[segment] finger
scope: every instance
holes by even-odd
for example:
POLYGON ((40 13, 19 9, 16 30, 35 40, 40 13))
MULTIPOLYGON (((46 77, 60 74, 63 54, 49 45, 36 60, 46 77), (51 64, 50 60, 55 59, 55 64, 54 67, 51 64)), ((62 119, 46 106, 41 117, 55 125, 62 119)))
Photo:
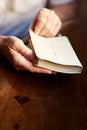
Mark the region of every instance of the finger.
POLYGON ((12 50, 16 50, 16 52, 20 52, 19 53, 27 58, 32 59, 34 56, 34 54, 32 50, 30 49, 25 45, 24 44, 22 40, 18 38, 11 36, 13 37, 9 37, 6 39, 6 43, 8 47, 9 52, 12 48, 12 50))
POLYGON ((31 24, 30 22, 29 30, 33 30, 34 32, 35 23, 36 25, 36 21, 37 15, 36 17, 32 19, 31 24))
POLYGON ((46 18, 47 20, 46 15, 42 17, 42 16, 37 15, 31 22, 30 27, 29 25, 29 29, 28 32, 30 29, 33 30, 38 36, 40 33, 41 29, 45 26, 46 22, 46 18), (43 19, 43 17, 44 17, 44 18, 43 19))
POLYGON ((59 25, 55 25, 57 26, 53 26, 50 31, 47 32, 47 34, 45 34, 45 37, 51 37, 55 36, 59 33, 61 26, 59 25))
POLYGON ((13 55, 15 55, 14 61, 13 62, 16 69, 25 70, 27 70, 31 72, 41 73, 48 74, 52 74, 52 71, 50 70, 45 69, 37 67, 36 67, 31 63, 33 62, 31 62, 24 57, 14 50, 12 50, 13 55))
POLYGON ((56 14, 54 18, 56 20, 54 21, 53 22, 54 26, 52 26, 51 31, 52 32, 54 33, 52 33, 54 37, 55 36, 59 33, 59 32, 62 26, 62 22, 60 20, 58 16, 57 18, 56 14))
POLYGON ((15 42, 15 50, 28 59, 31 59, 31 61, 34 57, 34 52, 29 48, 25 45, 23 43, 20 39, 18 42, 15 42))
POLYGON ((48 32, 49 34, 49 30, 51 27, 51 21, 46 20, 48 21, 47 22, 44 26, 40 32, 40 35, 45 37, 48 32))
POLYGON ((45 34, 50 33, 52 33, 50 31, 51 29, 54 25, 54 15, 55 15, 53 11, 48 11, 47 18, 47 22, 46 23, 42 29, 40 33, 40 35, 45 36, 45 34))
POLYGON ((40 35, 47 37, 49 37, 56 36, 60 30, 62 24, 60 20, 54 12, 52 16, 51 14, 51 17, 48 17, 48 20, 46 26, 41 30, 40 35), (45 30, 45 31, 44 32, 44 30, 45 30))
POLYGON ((52 74, 53 72, 50 70, 38 67, 36 67, 32 65, 32 69, 31 72, 40 73, 48 74, 52 74))
POLYGON ((12 49, 11 47, 10 50, 11 56, 10 60, 11 62, 17 70, 28 70, 29 71, 30 70, 31 62, 18 52, 17 51, 12 49))
POLYGON ((34 60, 35 55, 33 51, 26 46, 25 45, 21 45, 23 46, 20 46, 20 50, 19 51, 22 55, 28 59, 32 60, 33 58, 34 60))
POLYGON ((47 16, 45 15, 43 15, 43 17, 39 15, 37 17, 37 21, 35 25, 34 32, 38 35, 39 35, 43 27, 46 25, 47 21, 47 16))

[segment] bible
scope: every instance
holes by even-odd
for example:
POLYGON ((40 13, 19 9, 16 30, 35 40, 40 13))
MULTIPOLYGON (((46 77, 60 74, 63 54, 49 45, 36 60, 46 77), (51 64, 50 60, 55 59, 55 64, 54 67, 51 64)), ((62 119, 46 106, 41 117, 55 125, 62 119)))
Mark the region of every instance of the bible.
POLYGON ((60 36, 56 37, 47 38, 40 36, 36 35, 31 29, 30 31, 30 41, 34 50, 36 57, 34 61, 34 65, 44 68, 58 72, 65 73, 73 74, 76 73, 81 73, 83 68, 83 67, 74 50, 68 38, 69 37, 64 36, 60 36))

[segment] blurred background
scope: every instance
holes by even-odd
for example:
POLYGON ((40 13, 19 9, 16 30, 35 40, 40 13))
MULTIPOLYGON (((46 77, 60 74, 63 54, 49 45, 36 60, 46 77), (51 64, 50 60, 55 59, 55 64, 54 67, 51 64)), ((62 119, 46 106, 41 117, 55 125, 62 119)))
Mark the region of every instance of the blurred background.
POLYGON ((77 8, 76 17, 82 19, 80 20, 86 21, 87 19, 87 0, 77 0, 77 8))

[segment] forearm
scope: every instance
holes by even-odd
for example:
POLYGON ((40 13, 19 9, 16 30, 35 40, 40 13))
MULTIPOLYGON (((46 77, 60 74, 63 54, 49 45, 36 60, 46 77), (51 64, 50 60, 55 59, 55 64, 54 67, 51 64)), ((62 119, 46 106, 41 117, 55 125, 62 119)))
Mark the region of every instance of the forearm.
POLYGON ((76 8, 76 2, 72 2, 65 4, 61 4, 57 5, 49 6, 50 9, 54 10, 61 20, 62 22, 66 22, 65 21, 73 19, 75 14, 76 8))

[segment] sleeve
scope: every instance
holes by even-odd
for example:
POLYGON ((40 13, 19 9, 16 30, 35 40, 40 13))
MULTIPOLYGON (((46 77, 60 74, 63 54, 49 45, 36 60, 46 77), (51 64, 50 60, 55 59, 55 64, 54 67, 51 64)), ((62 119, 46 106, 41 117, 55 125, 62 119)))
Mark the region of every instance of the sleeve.
POLYGON ((50 0, 50 4, 52 5, 53 4, 63 4, 74 1, 76 0, 50 0))

